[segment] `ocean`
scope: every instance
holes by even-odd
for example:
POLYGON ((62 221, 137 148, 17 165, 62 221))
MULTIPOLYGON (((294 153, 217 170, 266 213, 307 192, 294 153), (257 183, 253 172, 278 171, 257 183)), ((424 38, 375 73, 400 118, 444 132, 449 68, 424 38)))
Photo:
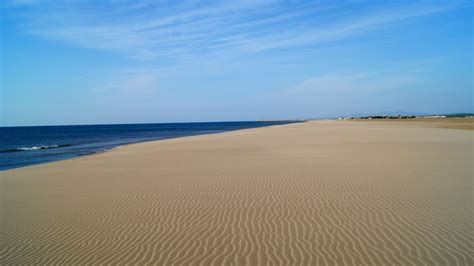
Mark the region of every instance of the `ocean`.
POLYGON ((122 145, 147 141, 173 138, 222 132, 290 123, 292 121, 265 121, 263 122, 219 122, 197 123, 170 123, 148 124, 94 125, 66 126, 7 127, 0 127, 0 170, 4 170, 72 158, 104 151, 122 145))

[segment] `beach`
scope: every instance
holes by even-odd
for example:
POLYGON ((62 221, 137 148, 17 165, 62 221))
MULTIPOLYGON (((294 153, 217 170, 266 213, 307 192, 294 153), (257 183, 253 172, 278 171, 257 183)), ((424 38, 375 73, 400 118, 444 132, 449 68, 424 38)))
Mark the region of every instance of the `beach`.
POLYGON ((49 264, 70 265, 99 264, 174 265, 473 265, 474 222, 473 189, 473 139, 472 120, 437 119, 430 121, 315 121, 148 142, 122 146, 107 152, 61 161, 0 172, 0 265, 49 264))

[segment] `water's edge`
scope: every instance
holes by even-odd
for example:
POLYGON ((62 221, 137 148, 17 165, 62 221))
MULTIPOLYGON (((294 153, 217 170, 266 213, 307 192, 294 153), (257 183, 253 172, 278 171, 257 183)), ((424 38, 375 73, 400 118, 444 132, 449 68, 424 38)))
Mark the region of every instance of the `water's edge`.
MULTIPOLYGON (((192 133, 188 135, 174 136, 167 136, 154 139, 150 139, 120 144, 101 150, 84 153, 79 155, 75 155, 68 158, 59 159, 50 161, 39 162, 21 166, 2 169, 0 167, 0 173, 5 173, 8 171, 15 171, 15 170, 41 166, 61 162, 92 156, 109 152, 126 147, 133 145, 141 144, 151 142, 156 142, 166 140, 187 138, 194 137, 210 135, 230 133, 238 131, 251 130, 262 128, 281 126, 297 123, 303 123, 307 121, 303 120, 285 120, 283 121, 255 121, 258 122, 277 122, 277 124, 271 124, 245 128, 233 129, 223 131, 213 132, 198 132, 195 134, 192 133)), ((72 146, 70 145, 63 145, 65 146, 72 146)), ((59 145, 59 149, 62 145, 59 145)))

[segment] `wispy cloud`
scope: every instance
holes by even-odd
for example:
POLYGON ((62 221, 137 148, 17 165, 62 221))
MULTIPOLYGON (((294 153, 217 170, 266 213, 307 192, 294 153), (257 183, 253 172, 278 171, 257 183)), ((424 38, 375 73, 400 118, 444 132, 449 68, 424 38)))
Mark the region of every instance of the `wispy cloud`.
POLYGON ((248 105, 247 109, 256 114, 267 112, 273 114, 272 119, 285 119, 293 117, 307 118, 316 117, 333 117, 337 116, 370 113, 376 111, 382 113, 400 111, 422 111, 432 99, 428 99, 427 94, 434 95, 442 94, 439 89, 433 90, 434 86, 440 82, 432 79, 431 72, 446 62, 440 58, 436 60, 424 60, 403 63, 394 68, 387 66, 376 71, 369 69, 357 69, 335 72, 328 72, 310 77, 287 87, 253 96, 245 101, 248 105), (426 93, 415 93, 420 90, 426 93))
POLYGON ((326 2, 308 3, 300 2, 284 3, 277 1, 184 1, 141 1, 115 0, 92 6, 86 1, 17 1, 10 1, 6 6, 11 16, 15 16, 22 21, 23 31, 45 38, 64 42, 81 47, 111 51, 141 59, 172 58, 182 58, 207 55, 232 57, 243 54, 252 54, 280 48, 299 47, 334 41, 411 19, 445 11, 465 5, 461 2, 451 3, 419 3, 404 5, 387 3, 374 5, 358 4, 357 13, 353 13, 353 3, 338 3, 326 2))
POLYGON ((278 92, 281 95, 294 96, 313 99, 315 98, 307 96, 323 95, 327 92, 335 97, 339 95, 361 93, 388 90, 394 90, 412 87, 416 85, 437 82, 436 77, 430 77, 429 81, 425 79, 431 72, 437 69, 441 65, 445 63, 443 58, 431 58, 429 59, 419 60, 397 64, 396 67, 392 66, 385 66, 381 69, 369 71, 354 70, 350 71, 326 73, 304 80, 293 86, 284 89, 278 92))
POLYGON ((159 79, 158 75, 154 72, 148 71, 141 71, 125 72, 121 71, 120 73, 115 73, 115 75, 111 77, 106 78, 106 81, 101 82, 96 86, 91 89, 92 93, 110 95, 110 93, 115 94, 120 94, 124 96, 147 95, 153 94, 159 91, 159 79))

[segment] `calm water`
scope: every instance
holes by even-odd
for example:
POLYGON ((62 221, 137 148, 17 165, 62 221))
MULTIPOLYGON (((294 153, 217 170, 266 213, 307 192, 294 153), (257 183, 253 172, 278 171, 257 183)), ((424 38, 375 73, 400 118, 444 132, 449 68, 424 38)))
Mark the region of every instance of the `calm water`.
POLYGON ((13 168, 71 158, 103 151, 121 145, 145 141, 222 132, 250 128, 289 123, 285 121, 273 121, 269 122, 224 122, 202 123, 183 123, 149 124, 102 125, 68 126, 10 127, 0 127, 0 171, 13 168))

